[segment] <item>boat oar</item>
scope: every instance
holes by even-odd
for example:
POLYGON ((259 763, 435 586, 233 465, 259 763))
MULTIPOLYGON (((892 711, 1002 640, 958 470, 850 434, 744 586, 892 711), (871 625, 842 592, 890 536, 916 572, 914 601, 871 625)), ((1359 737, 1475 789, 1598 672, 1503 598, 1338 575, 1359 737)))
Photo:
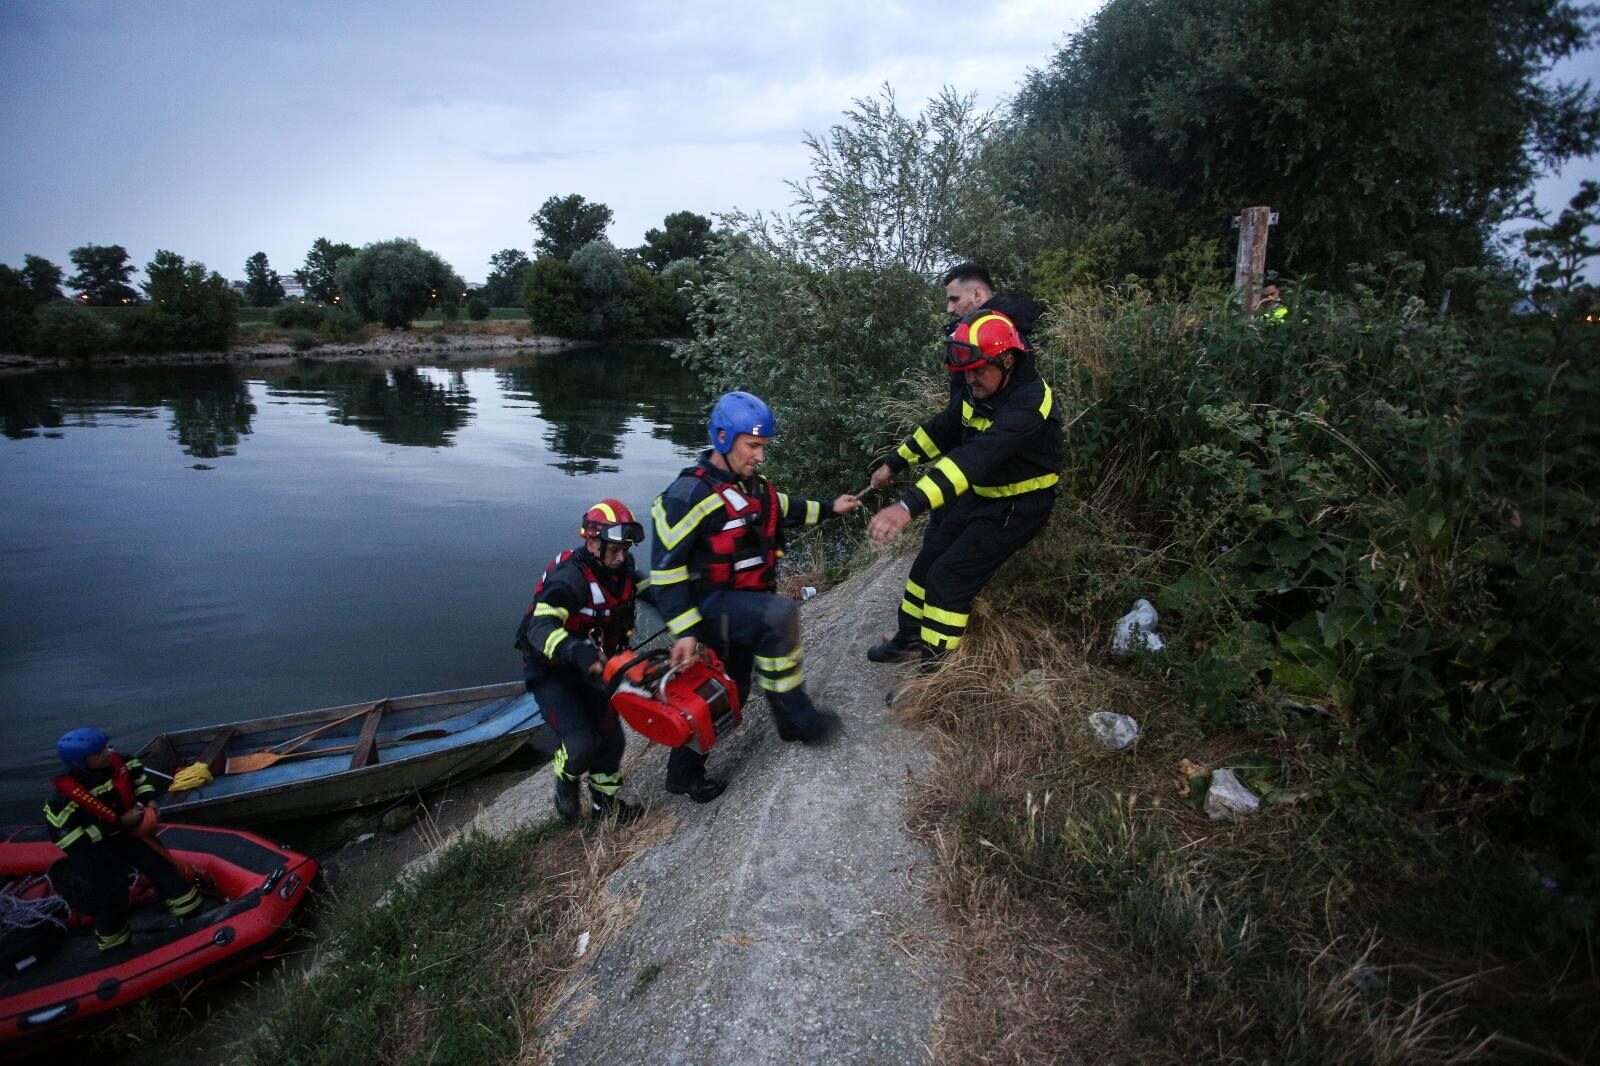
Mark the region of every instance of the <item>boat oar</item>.
POLYGON ((389 701, 383 700, 369 707, 364 707, 343 718, 324 724, 291 739, 266 749, 227 758, 224 772, 229 774, 249 772, 269 767, 288 755, 305 742, 322 733, 370 713, 389 701))
MULTIPOLYGON (((266 762, 252 762, 248 765, 240 766, 243 762, 263 753, 251 753, 228 760, 224 774, 230 776, 262 769, 287 759, 306 759, 354 751, 359 745, 359 741, 325 748, 308 749, 283 753, 266 762)), ((412 732, 402 736, 376 742, 378 748, 402 742, 442 738, 451 735, 447 729, 434 728, 412 732)))

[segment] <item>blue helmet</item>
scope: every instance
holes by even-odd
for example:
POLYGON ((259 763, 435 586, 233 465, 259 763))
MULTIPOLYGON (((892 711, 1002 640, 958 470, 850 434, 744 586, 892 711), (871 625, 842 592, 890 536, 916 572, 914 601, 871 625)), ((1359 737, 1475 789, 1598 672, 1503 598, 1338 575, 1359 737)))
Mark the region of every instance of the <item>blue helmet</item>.
POLYGON ((739 433, 769 438, 777 436, 775 417, 767 404, 752 394, 742 391, 725 393, 715 404, 709 420, 708 433, 712 448, 719 453, 727 454, 739 433))
POLYGON ((80 728, 68 732, 59 739, 57 745, 58 755, 65 764, 74 769, 85 769, 87 757, 102 751, 108 746, 109 738, 104 732, 93 728, 80 728))

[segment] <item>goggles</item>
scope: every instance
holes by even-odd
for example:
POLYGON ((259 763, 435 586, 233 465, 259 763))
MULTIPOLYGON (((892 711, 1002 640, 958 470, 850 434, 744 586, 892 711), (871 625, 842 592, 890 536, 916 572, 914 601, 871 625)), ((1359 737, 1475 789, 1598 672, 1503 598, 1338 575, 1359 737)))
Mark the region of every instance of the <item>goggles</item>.
POLYGON ((625 522, 602 527, 594 527, 585 535, 594 536, 606 544, 642 544, 644 537, 642 525, 637 522, 625 522))
POLYGON ((953 374, 976 370, 998 361, 997 357, 986 354, 976 345, 952 339, 946 341, 946 369, 953 374))

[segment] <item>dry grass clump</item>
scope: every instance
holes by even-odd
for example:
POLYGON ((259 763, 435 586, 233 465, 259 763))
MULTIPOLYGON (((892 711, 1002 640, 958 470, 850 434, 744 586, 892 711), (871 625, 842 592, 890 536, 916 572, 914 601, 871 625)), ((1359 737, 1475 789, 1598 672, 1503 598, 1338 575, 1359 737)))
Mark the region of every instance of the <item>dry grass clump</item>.
POLYGON ((1372 928, 1396 917, 1383 895, 1385 875, 1405 886, 1417 872, 1388 853, 1393 841, 1349 835, 1338 806, 1309 802, 1320 766, 1303 741, 1286 732, 1265 742, 1231 734, 1206 738, 1158 682, 1090 664, 1080 648, 1012 614, 1003 619, 981 609, 959 653, 935 674, 908 682, 896 698, 896 714, 930 728, 939 764, 915 798, 913 826, 937 854, 936 896, 956 929, 953 981, 936 1037, 940 1062, 1467 1062, 1505 1043, 1464 1008, 1479 983, 1465 955, 1423 966, 1416 941, 1376 939, 1372 928), (1213 823, 1198 809, 1205 782, 1179 772, 1184 759, 1193 767, 1235 766, 1278 784, 1282 803, 1239 825, 1213 823), (1141 723, 1142 738, 1131 752, 1105 752, 1085 733, 1088 714, 1105 708, 1131 714, 1141 723))

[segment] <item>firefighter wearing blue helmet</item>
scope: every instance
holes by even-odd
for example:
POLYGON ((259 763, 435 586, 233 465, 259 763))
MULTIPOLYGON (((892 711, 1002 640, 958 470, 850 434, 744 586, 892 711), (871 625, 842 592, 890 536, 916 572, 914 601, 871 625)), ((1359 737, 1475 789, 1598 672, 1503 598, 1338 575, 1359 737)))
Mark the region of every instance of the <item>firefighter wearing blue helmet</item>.
POLYGON ((44 805, 44 815, 54 834, 56 844, 66 855, 64 870, 51 873, 58 892, 76 908, 92 917, 99 950, 108 951, 130 943, 128 873, 134 870, 148 875, 174 918, 180 921, 200 911, 203 897, 171 861, 137 837, 154 829, 156 789, 137 758, 122 756, 113 750, 104 731, 83 727, 61 736, 56 749, 68 772, 53 780, 54 790, 44 805))
MULTIPOLYGON (((776 419, 768 405, 747 391, 725 393, 715 404, 708 422, 709 449, 654 501, 651 581, 659 610, 676 637, 671 654, 675 667, 689 663, 701 641, 719 652, 744 699, 753 674, 766 694, 780 738, 814 744, 836 729, 838 717, 815 706, 805 688, 797 603, 775 592, 777 568, 787 529, 812 525, 858 508, 861 501, 847 493, 826 502, 782 494, 759 472, 768 442, 778 434, 776 419)), ((685 747, 672 750, 668 760, 666 791, 707 803, 721 793, 725 783, 705 775, 705 757, 685 747)))

